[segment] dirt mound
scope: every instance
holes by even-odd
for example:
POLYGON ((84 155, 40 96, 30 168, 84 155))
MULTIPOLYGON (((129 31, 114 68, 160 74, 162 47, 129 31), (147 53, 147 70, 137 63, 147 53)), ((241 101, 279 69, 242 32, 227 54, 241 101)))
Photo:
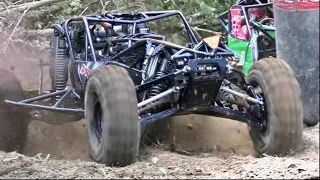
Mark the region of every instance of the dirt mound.
POLYGON ((58 159, 64 159, 75 160, 79 159, 87 161, 92 161, 89 155, 86 131, 82 121, 74 123, 68 123, 61 125, 53 125, 46 123, 37 121, 33 121, 29 127, 29 132, 26 144, 24 150, 24 154, 28 156, 34 156, 41 152, 45 156, 50 154, 51 158, 58 159))
MULTIPOLYGON (((192 115, 188 116, 174 117, 166 119, 164 122, 170 122, 171 126, 170 131, 167 131, 164 144, 171 147, 174 146, 174 151, 183 153, 184 154, 191 154, 199 152, 209 152, 213 150, 233 152, 245 155, 254 155, 254 152, 251 141, 248 134, 247 125, 226 119, 192 115), (194 126, 191 130, 187 127, 194 126), (227 137, 224 132, 229 132, 227 137)), ((72 160, 79 159, 87 161, 91 161, 88 150, 87 138, 84 120, 77 122, 67 123, 60 125, 55 125, 33 120, 29 126, 28 132, 28 136, 24 151, 24 154, 30 156, 34 156, 41 152, 44 156, 50 154, 51 158, 58 159, 67 159, 72 160)), ((154 142, 154 145, 161 146, 163 142, 154 142)))
POLYGON ((79 160, 68 161, 66 160, 60 160, 46 159, 46 156, 28 157, 15 153, 6 153, 0 152, 0 177, 5 179, 8 178, 107 178, 154 179, 184 179, 188 178, 192 179, 207 178, 231 178, 236 179, 249 178, 254 179, 258 178, 271 179, 303 179, 319 177, 319 125, 316 127, 305 129, 304 135, 305 149, 294 156, 290 157, 272 157, 268 156, 261 158, 255 158, 251 156, 244 156, 233 153, 216 151, 204 153, 200 153, 194 156, 182 155, 165 151, 160 148, 148 148, 141 151, 138 162, 132 165, 121 168, 113 168, 91 162, 87 162, 79 160))
POLYGON ((252 142, 249 136, 247 124, 239 122, 224 118, 219 118, 207 116, 197 115, 189 115, 187 116, 180 116, 169 118, 166 120, 171 126, 170 131, 166 133, 167 137, 165 141, 168 144, 174 144, 178 149, 182 149, 186 151, 205 151, 218 150, 234 152, 239 154, 246 155, 255 155, 255 153, 252 142))

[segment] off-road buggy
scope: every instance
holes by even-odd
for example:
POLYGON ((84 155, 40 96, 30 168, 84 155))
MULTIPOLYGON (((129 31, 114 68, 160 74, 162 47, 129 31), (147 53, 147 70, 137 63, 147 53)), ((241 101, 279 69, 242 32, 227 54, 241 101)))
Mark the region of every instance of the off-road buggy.
POLYGON ((272 57, 276 57, 275 29, 274 22, 273 8, 273 3, 268 0, 238 0, 229 10, 225 12, 218 16, 218 20, 219 20, 224 30, 227 37, 226 39, 226 43, 229 49, 235 53, 235 65, 243 69, 245 74, 248 75, 250 69, 254 62, 264 58, 272 57))
POLYGON ((135 162, 139 149, 139 143, 143 133, 150 123, 171 116, 185 115, 190 113, 214 116, 221 116, 240 121, 248 124, 251 138, 258 154, 284 155, 296 150, 301 141, 302 135, 302 106, 300 96, 300 88, 291 69, 284 61, 274 58, 267 58, 254 62, 246 77, 243 71, 228 65, 235 54, 228 49, 218 36, 209 37, 202 39, 197 38, 182 13, 178 11, 162 11, 158 12, 140 12, 129 14, 110 13, 71 18, 60 24, 53 25, 54 33, 52 43, 52 57, 49 73, 52 79, 52 90, 35 97, 21 101, 5 100, 10 104, 78 115, 72 120, 79 120, 85 116, 91 155, 96 162, 117 166, 124 166, 135 162), (167 18, 175 15, 181 19, 189 39, 189 43, 182 45, 169 42, 163 34, 155 33, 155 29, 150 29, 148 24, 157 20, 167 18), (51 99, 51 106, 43 103, 43 99, 51 99))
MULTIPOLYGON (((239 0, 228 10, 217 17, 224 30, 225 38, 225 43, 230 50, 235 53, 232 65, 243 70, 246 77, 249 73, 249 71, 253 64, 261 59, 272 57, 277 58, 276 48, 275 29, 273 7, 273 2, 270 0, 239 0)), ((304 119, 304 123, 309 126, 314 126, 318 124, 318 122, 310 119, 304 119)))

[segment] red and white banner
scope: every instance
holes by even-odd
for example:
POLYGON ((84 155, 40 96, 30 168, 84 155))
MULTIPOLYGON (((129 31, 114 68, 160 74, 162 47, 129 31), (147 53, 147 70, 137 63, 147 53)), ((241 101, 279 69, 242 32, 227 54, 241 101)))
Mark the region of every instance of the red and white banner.
POLYGON ((298 0, 297 6, 297 10, 319 10, 319 0, 298 0))
POLYGON ((279 8, 287 10, 319 10, 319 0, 273 0, 274 5, 279 8))
POLYGON ((296 8, 295 9, 295 4, 294 0, 273 0, 273 2, 274 6, 275 6, 282 9, 289 10, 295 10, 296 8))

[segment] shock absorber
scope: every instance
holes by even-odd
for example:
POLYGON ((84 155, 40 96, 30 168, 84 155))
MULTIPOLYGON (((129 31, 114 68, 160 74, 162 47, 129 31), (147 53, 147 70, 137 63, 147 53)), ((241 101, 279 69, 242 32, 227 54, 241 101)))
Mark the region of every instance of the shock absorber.
MULTIPOLYGON (((68 72, 67 65, 68 63, 66 57, 66 51, 65 40, 62 38, 58 36, 55 36, 54 39, 55 43, 54 41, 55 48, 52 49, 56 52, 54 52, 53 62, 54 74, 52 81, 53 81, 53 89, 56 91, 60 91, 65 89, 68 78, 68 72)), ((56 99, 57 102, 61 97, 61 95, 57 95, 55 99, 56 99)))
MULTIPOLYGON (((154 86, 150 89, 149 94, 150 97, 156 96, 156 95, 161 93, 164 87, 164 85, 162 84, 158 84, 154 86)), ((156 79, 158 79, 166 75, 164 72, 163 72, 160 71, 156 73, 155 78, 156 79)))
MULTIPOLYGON (((166 75, 165 72, 167 68, 168 63, 168 59, 167 58, 163 58, 162 61, 159 71, 157 71, 155 75, 155 79, 158 79, 165 76, 166 75)), ((151 97, 156 96, 156 95, 161 93, 163 90, 165 86, 163 86, 165 85, 160 83, 152 87, 149 91, 149 96, 151 97)))

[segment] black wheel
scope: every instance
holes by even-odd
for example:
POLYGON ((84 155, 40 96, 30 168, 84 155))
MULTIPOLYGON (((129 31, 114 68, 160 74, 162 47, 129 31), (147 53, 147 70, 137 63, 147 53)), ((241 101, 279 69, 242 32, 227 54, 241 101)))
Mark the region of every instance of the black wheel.
POLYGON ((286 155, 297 150, 302 140, 303 122, 303 110, 300 87, 291 68, 282 60, 274 58, 266 58, 258 61, 259 62, 254 63, 249 72, 247 79, 248 83, 256 89, 258 93, 260 93, 264 100, 264 107, 257 107, 255 111, 260 115, 260 121, 259 125, 254 123, 249 123, 250 135, 255 148, 259 155, 264 154, 282 156, 286 155))
POLYGON ((85 95, 85 110, 86 126, 88 130, 88 138, 91 154, 91 155, 96 162, 112 166, 125 166, 134 163, 139 152, 140 132, 140 124, 137 109, 137 98, 135 88, 133 82, 125 69, 112 65, 107 65, 94 70, 87 81, 85 95))
POLYGON ((20 101, 24 99, 23 90, 18 79, 10 72, 6 70, 0 69, 0 151, 10 152, 15 151, 22 153, 23 151, 24 145, 27 135, 28 130, 28 126, 30 122, 30 117, 26 110, 21 107, 10 105, 4 102, 4 100, 20 101))

